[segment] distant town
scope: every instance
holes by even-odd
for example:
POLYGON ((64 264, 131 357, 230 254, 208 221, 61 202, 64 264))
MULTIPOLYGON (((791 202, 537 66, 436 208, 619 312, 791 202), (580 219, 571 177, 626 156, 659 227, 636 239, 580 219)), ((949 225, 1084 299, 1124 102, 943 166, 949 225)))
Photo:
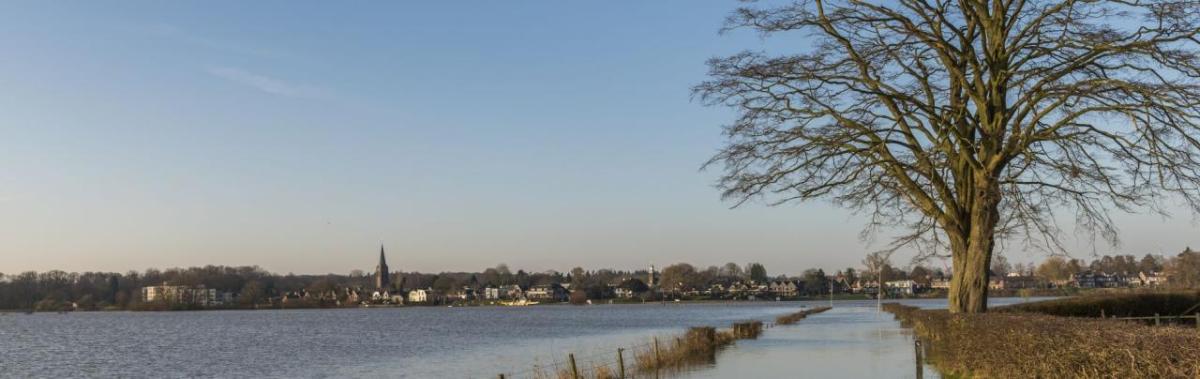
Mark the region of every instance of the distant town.
MULTIPOLYGON (((876 270, 849 267, 830 274, 822 269, 810 269, 797 276, 771 275, 761 263, 728 264, 700 269, 686 263, 629 271, 605 269, 590 271, 578 267, 566 272, 513 272, 503 264, 474 273, 460 272, 434 274, 394 271, 388 265, 386 251, 381 247, 373 274, 357 270, 347 275, 277 275, 255 267, 211 266, 124 273, 27 272, 15 275, 0 275, 0 309, 34 311, 247 309, 375 307, 434 305, 466 306, 481 305, 516 306, 563 303, 585 304, 594 303, 721 300, 729 301, 875 298, 880 295, 879 277, 883 278, 883 297, 944 297, 954 273, 915 264, 905 271, 884 260, 876 270)), ((1130 255, 1104 256, 1089 262, 1052 256, 1039 264, 1010 264, 1001 257, 994 261, 989 287, 995 296, 1026 295, 1040 290, 1052 294, 1099 288, 1194 288, 1200 285, 1200 254, 1188 248, 1173 257, 1146 254, 1140 259, 1130 255)))

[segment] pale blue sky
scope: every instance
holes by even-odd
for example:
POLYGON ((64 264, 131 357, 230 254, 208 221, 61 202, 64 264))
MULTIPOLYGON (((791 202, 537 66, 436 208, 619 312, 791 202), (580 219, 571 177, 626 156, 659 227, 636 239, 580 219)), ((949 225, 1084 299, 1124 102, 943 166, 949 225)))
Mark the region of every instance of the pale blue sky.
MULTIPOLYGON (((566 270, 573 266, 631 268, 685 261, 701 265, 762 261, 771 272, 798 272, 809 267, 839 268, 858 264, 868 246, 857 239, 860 222, 845 211, 821 205, 728 208, 711 185, 716 174, 697 169, 722 143, 719 126, 733 117, 729 110, 703 107, 690 99, 689 88, 705 78, 705 59, 742 50, 803 44, 800 40, 764 42, 752 33, 716 34, 735 1, 678 1, 644 2, 395 2, 350 8, 292 2, 123 2, 6 2, 0 6, 0 270, 123 270, 210 264, 259 265, 276 272, 321 273, 372 267, 378 243, 386 242, 392 267, 405 271, 478 270, 504 261, 514 268, 566 270)), ((1166 222, 1150 217, 1122 217, 1126 243, 1121 252, 1176 252, 1197 230, 1186 215, 1166 222)), ((1034 259, 1018 251, 1013 260, 1034 259)))

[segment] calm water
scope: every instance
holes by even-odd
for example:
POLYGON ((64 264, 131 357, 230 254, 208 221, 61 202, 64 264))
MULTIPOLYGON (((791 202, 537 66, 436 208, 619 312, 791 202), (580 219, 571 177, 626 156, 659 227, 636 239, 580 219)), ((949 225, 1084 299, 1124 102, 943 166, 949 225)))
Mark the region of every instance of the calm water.
MULTIPOLYGON (((609 360, 617 347, 646 343, 651 336, 676 334, 688 326, 726 326, 738 320, 769 320, 802 307, 828 304, 824 302, 763 302, 759 303, 565 306, 450 308, 421 307, 382 309, 174 312, 111 312, 61 314, 0 314, 0 377, 366 377, 451 378, 494 377, 498 373, 526 373, 536 365, 547 368, 565 361, 565 352, 575 352, 584 366, 588 359, 609 360)), ((915 376, 911 337, 888 315, 875 314, 873 302, 836 302, 834 310, 808 318, 796 325, 769 329, 760 340, 744 341, 718 355, 716 366, 687 374, 696 377, 765 377, 795 374, 797 366, 814 375, 897 377, 915 376)), ((945 300, 919 300, 913 302, 926 307, 944 306, 945 300)))

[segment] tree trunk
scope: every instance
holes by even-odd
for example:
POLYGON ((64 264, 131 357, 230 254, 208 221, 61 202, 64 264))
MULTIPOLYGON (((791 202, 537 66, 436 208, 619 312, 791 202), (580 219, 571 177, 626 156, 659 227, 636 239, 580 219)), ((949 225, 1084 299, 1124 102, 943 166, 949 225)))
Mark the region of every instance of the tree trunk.
POLYGON ((961 228, 947 231, 950 237, 953 265, 953 271, 949 296, 949 311, 953 313, 984 313, 987 309, 988 284, 990 277, 989 268, 993 251, 995 228, 999 218, 998 206, 1000 199, 1000 192, 995 180, 988 178, 975 178, 976 184, 973 188, 973 200, 966 226, 961 228))

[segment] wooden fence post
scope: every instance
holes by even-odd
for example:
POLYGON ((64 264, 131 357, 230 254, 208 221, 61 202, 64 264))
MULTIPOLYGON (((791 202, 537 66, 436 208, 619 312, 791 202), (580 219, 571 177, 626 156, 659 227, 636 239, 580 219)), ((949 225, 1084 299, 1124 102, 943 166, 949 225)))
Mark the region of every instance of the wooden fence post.
POLYGON ((1197 312, 1195 316, 1196 320, 1196 325, 1197 329, 1200 329, 1200 312, 1197 312))
POLYGON ((623 358, 623 348, 618 348, 617 350, 619 370, 619 379, 625 379, 626 376, 625 371, 625 366, 623 358))
POLYGON ((1154 320, 1155 326, 1160 326, 1161 324, 1159 313, 1155 313, 1154 318, 1154 320))
POLYGON ((572 378, 575 379, 579 379, 579 373, 576 365, 576 361, 574 356, 573 353, 569 353, 568 355, 570 367, 572 374, 572 378))
POLYGON ((922 358, 921 343, 919 339, 915 338, 914 339, 915 362, 916 370, 915 374, 917 379, 923 379, 923 369, 922 358))
POLYGON ((1105 311, 1104 309, 1100 309, 1100 317, 1101 319, 1106 318, 1105 311))

